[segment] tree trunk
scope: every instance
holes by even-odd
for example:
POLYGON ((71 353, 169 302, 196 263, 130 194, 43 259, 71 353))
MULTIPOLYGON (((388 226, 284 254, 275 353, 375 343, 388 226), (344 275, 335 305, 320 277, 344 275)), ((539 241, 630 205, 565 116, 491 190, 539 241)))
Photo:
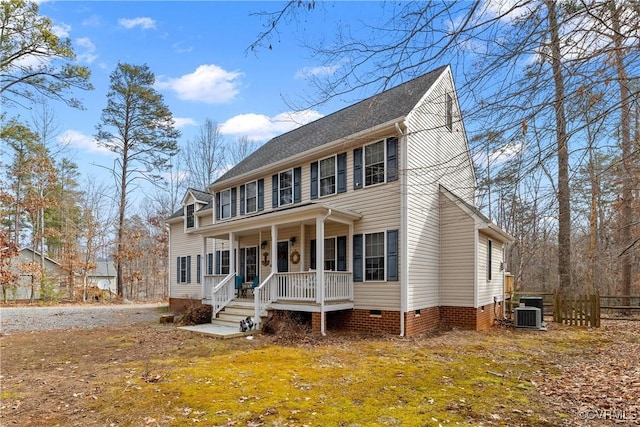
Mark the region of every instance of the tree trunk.
MULTIPOLYGON (((633 200, 633 169, 631 139, 631 111, 629 99, 630 94, 628 78, 624 62, 624 48, 621 32, 619 10, 616 6, 615 1, 611 0, 608 3, 611 14, 612 34, 614 45, 614 55, 618 79, 620 99, 620 110, 621 114, 620 123, 620 137, 622 161, 622 203, 620 219, 620 235, 622 247, 627 249, 620 256, 621 280, 622 294, 627 296, 631 295, 632 271, 632 252, 630 248, 633 244, 632 224, 633 220, 632 204, 633 200)), ((624 298, 622 304, 626 306, 630 305, 630 298, 624 298)))
POLYGON ((124 291, 123 272, 124 248, 125 209, 126 207, 127 183, 128 151, 128 143, 125 139, 123 146, 122 166, 120 187, 120 198, 118 218, 117 249, 116 261, 117 265, 116 269, 117 269, 116 287, 117 295, 120 299, 124 296, 123 289, 124 291))
POLYGON ((558 269, 559 289, 563 292, 571 292, 571 226, 570 203, 569 172, 568 138, 567 134, 564 101, 565 96, 564 81, 562 70, 559 32, 554 0, 545 0, 547 6, 550 35, 551 63, 555 88, 554 104, 556 124, 558 174, 558 269))

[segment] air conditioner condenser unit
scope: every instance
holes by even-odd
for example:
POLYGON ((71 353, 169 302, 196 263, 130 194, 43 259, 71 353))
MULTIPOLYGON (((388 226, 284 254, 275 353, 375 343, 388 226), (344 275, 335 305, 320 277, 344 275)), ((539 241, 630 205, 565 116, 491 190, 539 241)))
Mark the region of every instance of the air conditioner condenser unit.
POLYGON ((515 307, 515 326, 519 328, 529 328, 542 329, 542 314, 540 309, 536 307, 528 306, 522 307, 515 307))

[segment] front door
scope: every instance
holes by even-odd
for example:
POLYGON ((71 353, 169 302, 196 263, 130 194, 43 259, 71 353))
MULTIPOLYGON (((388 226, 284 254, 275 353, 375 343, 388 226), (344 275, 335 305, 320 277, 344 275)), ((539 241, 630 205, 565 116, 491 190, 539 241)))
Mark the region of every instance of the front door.
POLYGON ((278 272, 288 272, 289 258, 289 241, 281 241, 277 243, 277 264, 278 272))

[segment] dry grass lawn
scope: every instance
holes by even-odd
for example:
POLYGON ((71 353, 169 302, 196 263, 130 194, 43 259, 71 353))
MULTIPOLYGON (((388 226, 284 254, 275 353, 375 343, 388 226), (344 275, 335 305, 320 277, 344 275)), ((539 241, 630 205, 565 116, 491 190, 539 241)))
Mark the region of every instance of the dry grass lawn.
POLYGON ((1 337, 1 383, 0 426, 180 426, 184 425, 229 426, 404 426, 495 425, 516 426, 635 425, 639 423, 640 373, 637 361, 640 322, 611 322, 597 330, 551 325, 547 332, 497 328, 487 333, 453 331, 413 338, 349 335, 332 332, 326 337, 310 335, 285 339, 262 335, 252 339, 218 340, 178 329, 173 325, 147 324, 135 327, 11 334, 1 337))

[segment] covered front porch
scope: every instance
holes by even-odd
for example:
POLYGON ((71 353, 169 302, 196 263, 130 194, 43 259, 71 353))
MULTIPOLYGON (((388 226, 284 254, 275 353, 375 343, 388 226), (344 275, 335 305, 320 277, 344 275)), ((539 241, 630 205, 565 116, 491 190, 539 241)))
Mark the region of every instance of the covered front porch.
POLYGON ((349 264, 350 244, 353 240, 353 225, 361 215, 313 203, 304 206, 259 214, 250 217, 222 222, 203 229, 203 253, 207 260, 207 270, 202 279, 202 303, 213 306, 213 318, 228 304, 241 296, 251 298, 255 307, 254 319, 257 323, 268 310, 286 310, 321 313, 321 333, 325 331, 324 313, 330 311, 353 309, 353 275, 349 264))

